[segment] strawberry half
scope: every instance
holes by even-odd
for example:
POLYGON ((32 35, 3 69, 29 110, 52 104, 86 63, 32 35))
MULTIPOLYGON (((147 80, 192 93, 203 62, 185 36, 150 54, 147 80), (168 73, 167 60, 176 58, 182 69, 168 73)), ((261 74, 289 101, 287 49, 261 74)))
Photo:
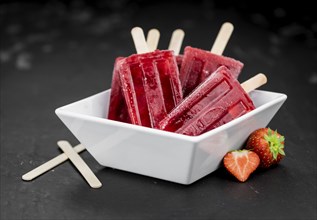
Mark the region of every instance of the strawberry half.
POLYGON ((240 181, 244 182, 247 180, 251 173, 255 171, 259 165, 260 161, 260 160, 259 156, 255 153, 251 151, 247 150, 243 149, 245 150, 237 150, 229 152, 226 154, 223 160, 225 168, 240 181))
POLYGON ((279 163, 281 159, 285 156, 284 147, 284 143, 285 137, 280 134, 276 131, 273 131, 269 128, 261 128, 251 133, 247 141, 246 148, 247 149, 251 150, 258 154, 260 158, 261 162, 260 163, 260 167, 264 168, 268 168, 273 165, 279 163))

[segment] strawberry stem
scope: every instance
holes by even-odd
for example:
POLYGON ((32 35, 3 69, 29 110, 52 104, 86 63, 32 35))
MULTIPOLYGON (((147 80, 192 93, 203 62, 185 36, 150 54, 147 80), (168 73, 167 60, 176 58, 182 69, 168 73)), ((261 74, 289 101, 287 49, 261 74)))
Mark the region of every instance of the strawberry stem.
POLYGON ((276 160, 278 155, 278 154, 285 155, 284 148, 284 140, 285 140, 284 136, 282 136, 278 135, 277 131, 273 132, 269 127, 267 134, 268 135, 264 135, 264 139, 269 143, 269 147, 274 159, 276 160))

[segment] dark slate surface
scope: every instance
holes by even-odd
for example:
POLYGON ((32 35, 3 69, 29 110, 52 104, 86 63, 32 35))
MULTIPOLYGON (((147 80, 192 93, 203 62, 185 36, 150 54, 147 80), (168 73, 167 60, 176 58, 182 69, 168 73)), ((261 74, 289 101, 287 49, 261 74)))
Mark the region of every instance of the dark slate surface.
POLYGON ((241 1, 241 7, 229 7, 230 1, 216 1, 211 4, 207 1, 194 1, 170 3, 164 2, 153 4, 144 1, 117 1, 111 4, 93 0, 91 4, 80 1, 49 1, 42 3, 23 4, 17 1, 10 3, 0 4, 1 50, 1 179, 1 219, 226 219, 316 219, 316 127, 317 108, 315 95, 317 86, 317 45, 316 38, 317 22, 313 16, 301 14, 294 15, 285 8, 277 6, 261 11, 246 7, 246 1, 241 1), (102 189, 91 189, 71 164, 67 162, 31 182, 21 181, 22 175, 60 153, 56 143, 60 139, 67 139, 74 145, 79 143, 53 112, 56 108, 110 88, 113 60, 120 55, 128 55, 134 51, 129 29, 137 25, 147 30, 155 26, 162 32, 159 48, 166 48, 172 31, 177 28, 183 28, 186 33, 184 44, 206 49, 210 48, 220 26, 225 20, 235 23, 235 31, 224 54, 240 60, 246 64, 239 81, 245 80, 257 72, 265 72, 270 82, 261 89, 285 93, 289 98, 268 126, 286 135, 286 157, 280 165, 267 171, 258 171, 245 183, 238 183, 222 168, 191 185, 186 186, 100 166, 87 151, 81 154, 103 184, 102 189))

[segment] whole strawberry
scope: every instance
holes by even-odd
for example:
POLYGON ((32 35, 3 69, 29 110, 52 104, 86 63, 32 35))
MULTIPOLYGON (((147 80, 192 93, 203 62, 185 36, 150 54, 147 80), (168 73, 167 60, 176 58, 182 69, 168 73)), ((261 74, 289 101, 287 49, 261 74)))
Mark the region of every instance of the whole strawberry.
POLYGON ((251 133, 247 141, 246 148, 247 149, 254 151, 260 158, 260 167, 264 168, 268 168, 273 165, 279 163, 281 159, 285 156, 284 147, 284 143, 285 137, 280 134, 276 131, 273 131, 269 128, 261 128, 251 133))

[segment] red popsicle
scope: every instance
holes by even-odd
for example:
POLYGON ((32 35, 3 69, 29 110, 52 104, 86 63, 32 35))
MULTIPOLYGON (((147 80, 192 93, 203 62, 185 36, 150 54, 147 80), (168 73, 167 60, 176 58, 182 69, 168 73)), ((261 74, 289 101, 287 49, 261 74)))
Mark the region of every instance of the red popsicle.
POLYGON ((178 70, 175 57, 172 51, 165 50, 163 51, 158 50, 146 53, 148 51, 143 34, 142 29, 136 28, 132 32, 136 47, 139 54, 133 55, 118 61, 118 68, 122 89, 130 118, 133 124, 149 127, 157 127, 159 121, 161 121, 182 99, 182 94, 178 70))
MULTIPOLYGON (((231 74, 228 68, 221 66, 201 84, 188 96, 159 123, 159 129, 178 133, 193 136, 199 135, 203 133, 211 130, 235 119, 254 109, 255 108, 252 101, 245 90, 239 83, 231 74)), ((266 82, 266 78, 257 85, 258 86, 266 82)), ((250 86, 250 83, 246 83, 245 87, 250 86)), ((257 75, 257 77, 266 77, 263 75, 257 75)), ((248 91, 255 89, 253 88, 249 89, 245 89, 248 91)))
MULTIPOLYGON (((110 102, 109 106, 108 119, 114 120, 122 122, 131 123, 131 122, 127 107, 123 96, 121 84, 119 76, 118 65, 117 66, 118 61, 124 58, 125 57, 118 57, 115 62, 113 72, 112 82, 111 87, 110 102)), ((148 46, 150 49, 150 51, 154 51, 157 47, 160 35, 159 31, 156 29, 152 29, 148 31, 147 42, 148 46)))
POLYGON ((195 48, 190 47, 186 47, 185 50, 181 68, 180 73, 180 78, 183 89, 183 94, 185 98, 189 94, 202 82, 220 66, 224 65, 228 68, 233 76, 237 78, 241 71, 243 67, 242 63, 236 60, 227 57, 221 56, 233 30, 233 25, 230 23, 224 23, 221 28, 216 39, 211 51, 207 51, 195 48))
POLYGON ((202 82, 220 66, 226 66, 233 77, 237 78, 243 66, 244 65, 240 62, 231 58, 226 57, 217 55, 200 49, 194 48, 188 46, 185 49, 184 57, 182 63, 180 74, 180 79, 182 84, 184 97, 185 97, 191 92, 202 82))

